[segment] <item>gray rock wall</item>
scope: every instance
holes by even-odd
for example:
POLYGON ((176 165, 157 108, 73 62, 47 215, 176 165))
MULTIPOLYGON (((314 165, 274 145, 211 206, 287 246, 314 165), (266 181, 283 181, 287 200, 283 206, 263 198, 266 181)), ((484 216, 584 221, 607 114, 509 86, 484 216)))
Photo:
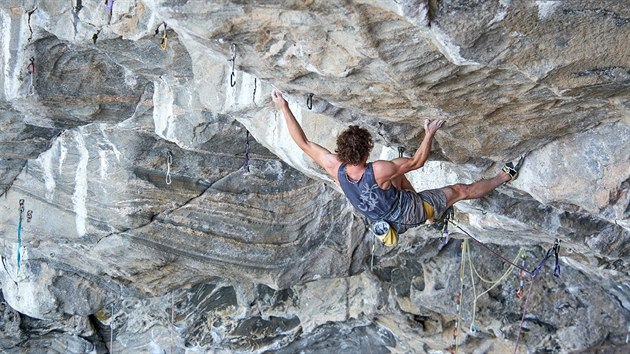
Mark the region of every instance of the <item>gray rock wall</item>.
POLYGON ((453 329, 458 324, 457 350, 468 353, 512 352, 518 340, 521 352, 627 352, 630 315, 630 96, 627 89, 630 78, 630 8, 620 1, 403 0, 245 2, 118 0, 110 8, 101 1, 4 1, 0 1, 0 68, 0 249, 4 266, 0 271, 0 348, 5 352, 288 352, 446 352, 453 344, 453 329), (274 86, 283 91, 309 138, 332 150, 336 135, 351 123, 366 126, 377 141, 372 158, 394 158, 402 145, 408 154, 420 145, 423 118, 447 120, 435 139, 430 162, 408 175, 417 190, 491 177, 504 162, 526 152, 528 157, 519 178, 481 200, 457 203, 457 222, 506 257, 533 268, 557 238, 561 240, 561 277, 551 277, 549 264, 534 281, 519 336, 525 299, 514 296, 520 286, 519 273, 474 242, 461 275, 463 234, 457 231, 448 247, 438 251, 438 234, 422 226, 405 234, 395 249, 376 248, 364 222, 322 171, 294 145, 269 97, 274 86), (305 105, 309 93, 313 94, 312 110, 305 105), (244 165, 249 140, 249 172, 244 165))

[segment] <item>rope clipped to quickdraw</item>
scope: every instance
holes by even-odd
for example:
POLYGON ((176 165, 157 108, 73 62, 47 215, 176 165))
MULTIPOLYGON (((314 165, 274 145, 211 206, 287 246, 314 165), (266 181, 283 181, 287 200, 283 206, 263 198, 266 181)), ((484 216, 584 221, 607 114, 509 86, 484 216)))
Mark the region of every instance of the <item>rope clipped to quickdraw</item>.
POLYGON ((311 110, 313 106, 313 98, 314 94, 312 93, 308 93, 306 103, 308 109, 311 110))
POLYGON ((552 248, 548 249, 546 254, 542 261, 535 267, 533 271, 529 272, 533 279, 537 276, 542 268, 551 256, 553 252, 555 258, 555 262, 553 275, 559 278, 560 274, 559 254, 560 244, 560 240, 556 239, 552 248))
POLYGON ((33 32, 31 24, 31 17, 33 13, 37 10, 37 6, 36 5, 33 9, 27 12, 28 17, 27 21, 29 29, 30 34, 27 40, 29 43, 33 36, 33 32))
POLYGON ((166 179, 165 181, 167 185, 170 185, 172 182, 171 170, 171 166, 173 161, 173 155, 171 151, 168 151, 167 154, 167 170, 166 179))
POLYGON ((22 223, 24 211, 24 199, 20 199, 19 202, 19 215, 17 231, 17 268, 16 277, 19 277, 20 268, 21 264, 21 254, 20 252, 22 240, 21 237, 22 227, 22 223))
POLYGON ((78 28, 79 17, 79 13, 83 7, 82 4, 82 0, 77 0, 76 2, 76 6, 73 7, 73 12, 72 10, 73 16, 73 23, 74 35, 75 39, 78 32, 78 28))
POLYGON ((231 59, 228 60, 232 62, 232 65, 230 77, 230 86, 233 87, 236 85, 235 76, 235 63, 237 54, 236 49, 236 44, 232 43, 230 49, 231 47, 231 59))
POLYGON ((250 136, 249 131, 246 131, 246 135, 245 154, 245 159, 242 167, 244 171, 243 170, 243 174, 246 174, 250 172, 249 163, 249 138, 250 136))
POLYGON ((34 86, 34 78, 36 74, 35 60, 34 56, 29 59, 29 63, 27 67, 27 70, 29 74, 30 78, 30 80, 28 92, 29 95, 33 95, 35 93, 34 86))

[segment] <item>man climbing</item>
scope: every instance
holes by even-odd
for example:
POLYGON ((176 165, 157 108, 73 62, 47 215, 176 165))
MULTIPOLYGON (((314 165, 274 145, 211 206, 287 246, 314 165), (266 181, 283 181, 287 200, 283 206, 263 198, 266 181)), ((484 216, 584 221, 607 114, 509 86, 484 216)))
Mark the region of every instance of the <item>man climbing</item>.
POLYGON ((411 227, 419 226, 427 221, 438 220, 448 208, 460 200, 482 198, 502 184, 515 178, 522 163, 522 157, 515 167, 510 161, 496 176, 469 184, 455 184, 436 189, 422 191, 417 194, 405 176, 405 173, 418 169, 423 166, 429 156, 433 138, 437 131, 444 124, 443 120, 424 120, 425 136, 415 154, 410 158, 403 157, 390 160, 377 160, 373 162, 366 162, 373 145, 370 133, 365 129, 355 125, 351 126, 337 137, 336 155, 321 146, 308 140, 304 132, 292 113, 287 102, 278 90, 274 90, 272 94, 273 101, 283 114, 291 137, 300 148, 329 174, 341 188, 352 205, 372 222, 384 220, 396 228, 399 234, 411 227))

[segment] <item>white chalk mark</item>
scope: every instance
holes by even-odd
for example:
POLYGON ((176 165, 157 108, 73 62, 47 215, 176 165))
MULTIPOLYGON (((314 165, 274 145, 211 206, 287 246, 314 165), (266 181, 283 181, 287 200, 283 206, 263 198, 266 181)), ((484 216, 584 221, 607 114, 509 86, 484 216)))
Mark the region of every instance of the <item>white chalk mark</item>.
POLYGON ((79 236, 84 236, 86 233, 86 225, 87 211, 86 207, 87 189, 87 168, 89 157, 89 153, 86 147, 81 131, 78 131, 75 137, 79 154, 79 158, 75 178, 75 188, 72 199, 75 215, 77 232, 79 236))

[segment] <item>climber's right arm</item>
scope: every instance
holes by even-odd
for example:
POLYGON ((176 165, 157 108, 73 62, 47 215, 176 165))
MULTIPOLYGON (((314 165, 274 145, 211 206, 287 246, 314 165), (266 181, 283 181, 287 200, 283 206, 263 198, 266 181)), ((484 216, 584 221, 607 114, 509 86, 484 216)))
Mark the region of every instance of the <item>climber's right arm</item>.
POLYGON ((283 115, 290 135, 299 148, 305 152, 310 157, 319 165, 326 170, 327 173, 336 180, 337 171, 341 163, 338 159, 336 154, 334 154, 325 148, 313 142, 309 141, 304 132, 291 111, 286 100, 282 96, 282 95, 278 90, 274 90, 272 94, 272 99, 283 115))

